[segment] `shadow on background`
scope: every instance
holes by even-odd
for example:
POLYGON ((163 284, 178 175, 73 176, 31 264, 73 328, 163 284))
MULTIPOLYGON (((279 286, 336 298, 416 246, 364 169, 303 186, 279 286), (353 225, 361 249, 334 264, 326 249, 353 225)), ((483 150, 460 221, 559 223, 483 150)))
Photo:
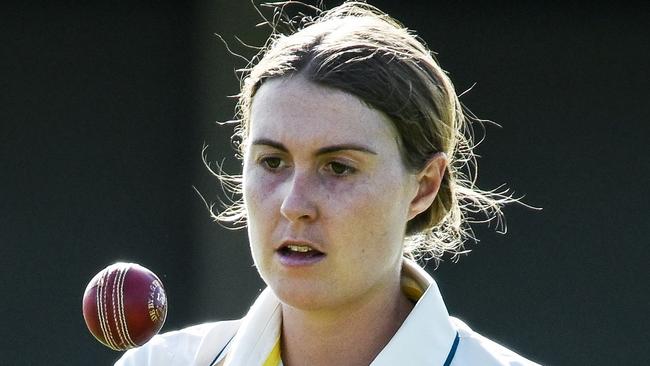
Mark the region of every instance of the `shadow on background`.
MULTIPOLYGON (((213 223, 193 186, 214 202, 223 194, 200 160, 205 142, 209 158, 236 173, 239 163, 231 158, 230 129, 213 123, 231 118, 238 83, 233 70, 244 65, 228 53, 213 33, 218 32, 233 43, 235 34, 248 43, 261 45, 267 29, 252 29, 258 21, 249 2, 220 1, 160 2, 24 5, 7 10, 0 25, 4 68, 0 134, 0 266, 3 270, 0 343, 1 364, 46 364, 64 365, 109 364, 120 355, 102 347, 87 333, 81 314, 81 297, 88 280, 103 267, 118 260, 137 262, 155 271, 166 285, 170 303, 166 332, 199 322, 241 317, 263 286, 252 265, 244 231, 230 232, 213 223)), ((647 245, 648 241, 648 93, 650 89, 648 4, 581 7, 524 3, 507 7, 452 5, 436 6, 424 1, 374 3, 417 31, 433 50, 461 92, 478 83, 462 100, 480 117, 496 121, 504 128, 488 127, 486 142, 481 145, 480 185, 486 189, 507 183, 530 204, 545 208, 540 213, 514 206, 506 211, 510 231, 504 237, 484 228, 476 228, 480 243, 467 245, 474 252, 456 264, 447 260, 434 272, 450 311, 478 331, 537 361, 551 365, 641 365, 647 360, 648 318, 647 245)))

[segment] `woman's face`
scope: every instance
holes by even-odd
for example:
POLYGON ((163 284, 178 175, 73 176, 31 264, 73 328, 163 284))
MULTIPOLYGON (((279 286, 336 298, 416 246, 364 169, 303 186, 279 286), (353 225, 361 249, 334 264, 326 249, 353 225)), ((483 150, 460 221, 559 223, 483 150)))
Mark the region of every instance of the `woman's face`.
POLYGON ((384 114, 368 107, 356 97, 341 91, 324 87, 297 77, 271 80, 261 86, 252 103, 249 135, 246 142, 243 175, 244 200, 248 216, 248 232, 254 261, 263 279, 284 303, 302 309, 333 309, 356 303, 370 297, 392 292, 399 283, 403 240, 406 222, 415 215, 410 205, 418 190, 417 176, 408 172, 402 163, 394 127, 384 114))

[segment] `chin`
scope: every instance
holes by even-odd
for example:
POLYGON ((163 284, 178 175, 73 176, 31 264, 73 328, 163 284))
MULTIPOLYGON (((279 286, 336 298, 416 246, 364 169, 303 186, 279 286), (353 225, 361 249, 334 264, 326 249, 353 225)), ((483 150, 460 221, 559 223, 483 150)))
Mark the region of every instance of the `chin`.
POLYGON ((331 289, 326 289, 312 284, 286 283, 291 281, 283 281, 283 284, 270 284, 271 288, 280 301, 285 305, 298 309, 308 311, 312 311, 321 310, 332 306, 334 302, 332 296, 335 292, 331 289))

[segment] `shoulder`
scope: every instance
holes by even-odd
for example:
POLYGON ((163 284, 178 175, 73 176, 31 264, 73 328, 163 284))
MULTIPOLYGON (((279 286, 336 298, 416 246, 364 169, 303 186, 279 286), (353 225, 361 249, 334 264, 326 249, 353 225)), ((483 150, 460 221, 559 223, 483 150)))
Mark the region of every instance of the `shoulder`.
POLYGON ((195 325, 180 330, 167 332, 156 336, 143 346, 127 351, 115 364, 115 366, 140 366, 151 365, 164 366, 189 365, 194 364, 196 359, 208 358, 213 359, 220 349, 224 347, 236 332, 241 320, 232 320, 195 325), (215 355, 206 355, 206 347, 209 351, 215 351, 215 355))
POLYGON ((540 365, 527 359, 499 344, 475 332, 461 320, 450 317, 457 330, 460 339, 454 360, 451 365, 474 365, 478 364, 488 366, 504 365, 521 366, 538 366, 540 365))

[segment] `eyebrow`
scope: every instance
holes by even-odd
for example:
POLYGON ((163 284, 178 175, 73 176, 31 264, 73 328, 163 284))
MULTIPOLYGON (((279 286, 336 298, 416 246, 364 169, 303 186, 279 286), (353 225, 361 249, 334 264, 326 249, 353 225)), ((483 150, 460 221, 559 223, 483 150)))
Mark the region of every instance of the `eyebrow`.
MULTIPOLYGON (((365 146, 356 144, 334 144, 336 145, 331 145, 320 148, 316 151, 315 155, 323 155, 340 151, 349 150, 356 151, 377 155, 377 153, 369 148, 365 146)), ((260 138, 262 139, 257 139, 252 142, 252 145, 262 145, 269 146, 276 149, 280 150, 284 152, 288 152, 288 150, 283 144, 273 140, 264 138, 260 138)))

